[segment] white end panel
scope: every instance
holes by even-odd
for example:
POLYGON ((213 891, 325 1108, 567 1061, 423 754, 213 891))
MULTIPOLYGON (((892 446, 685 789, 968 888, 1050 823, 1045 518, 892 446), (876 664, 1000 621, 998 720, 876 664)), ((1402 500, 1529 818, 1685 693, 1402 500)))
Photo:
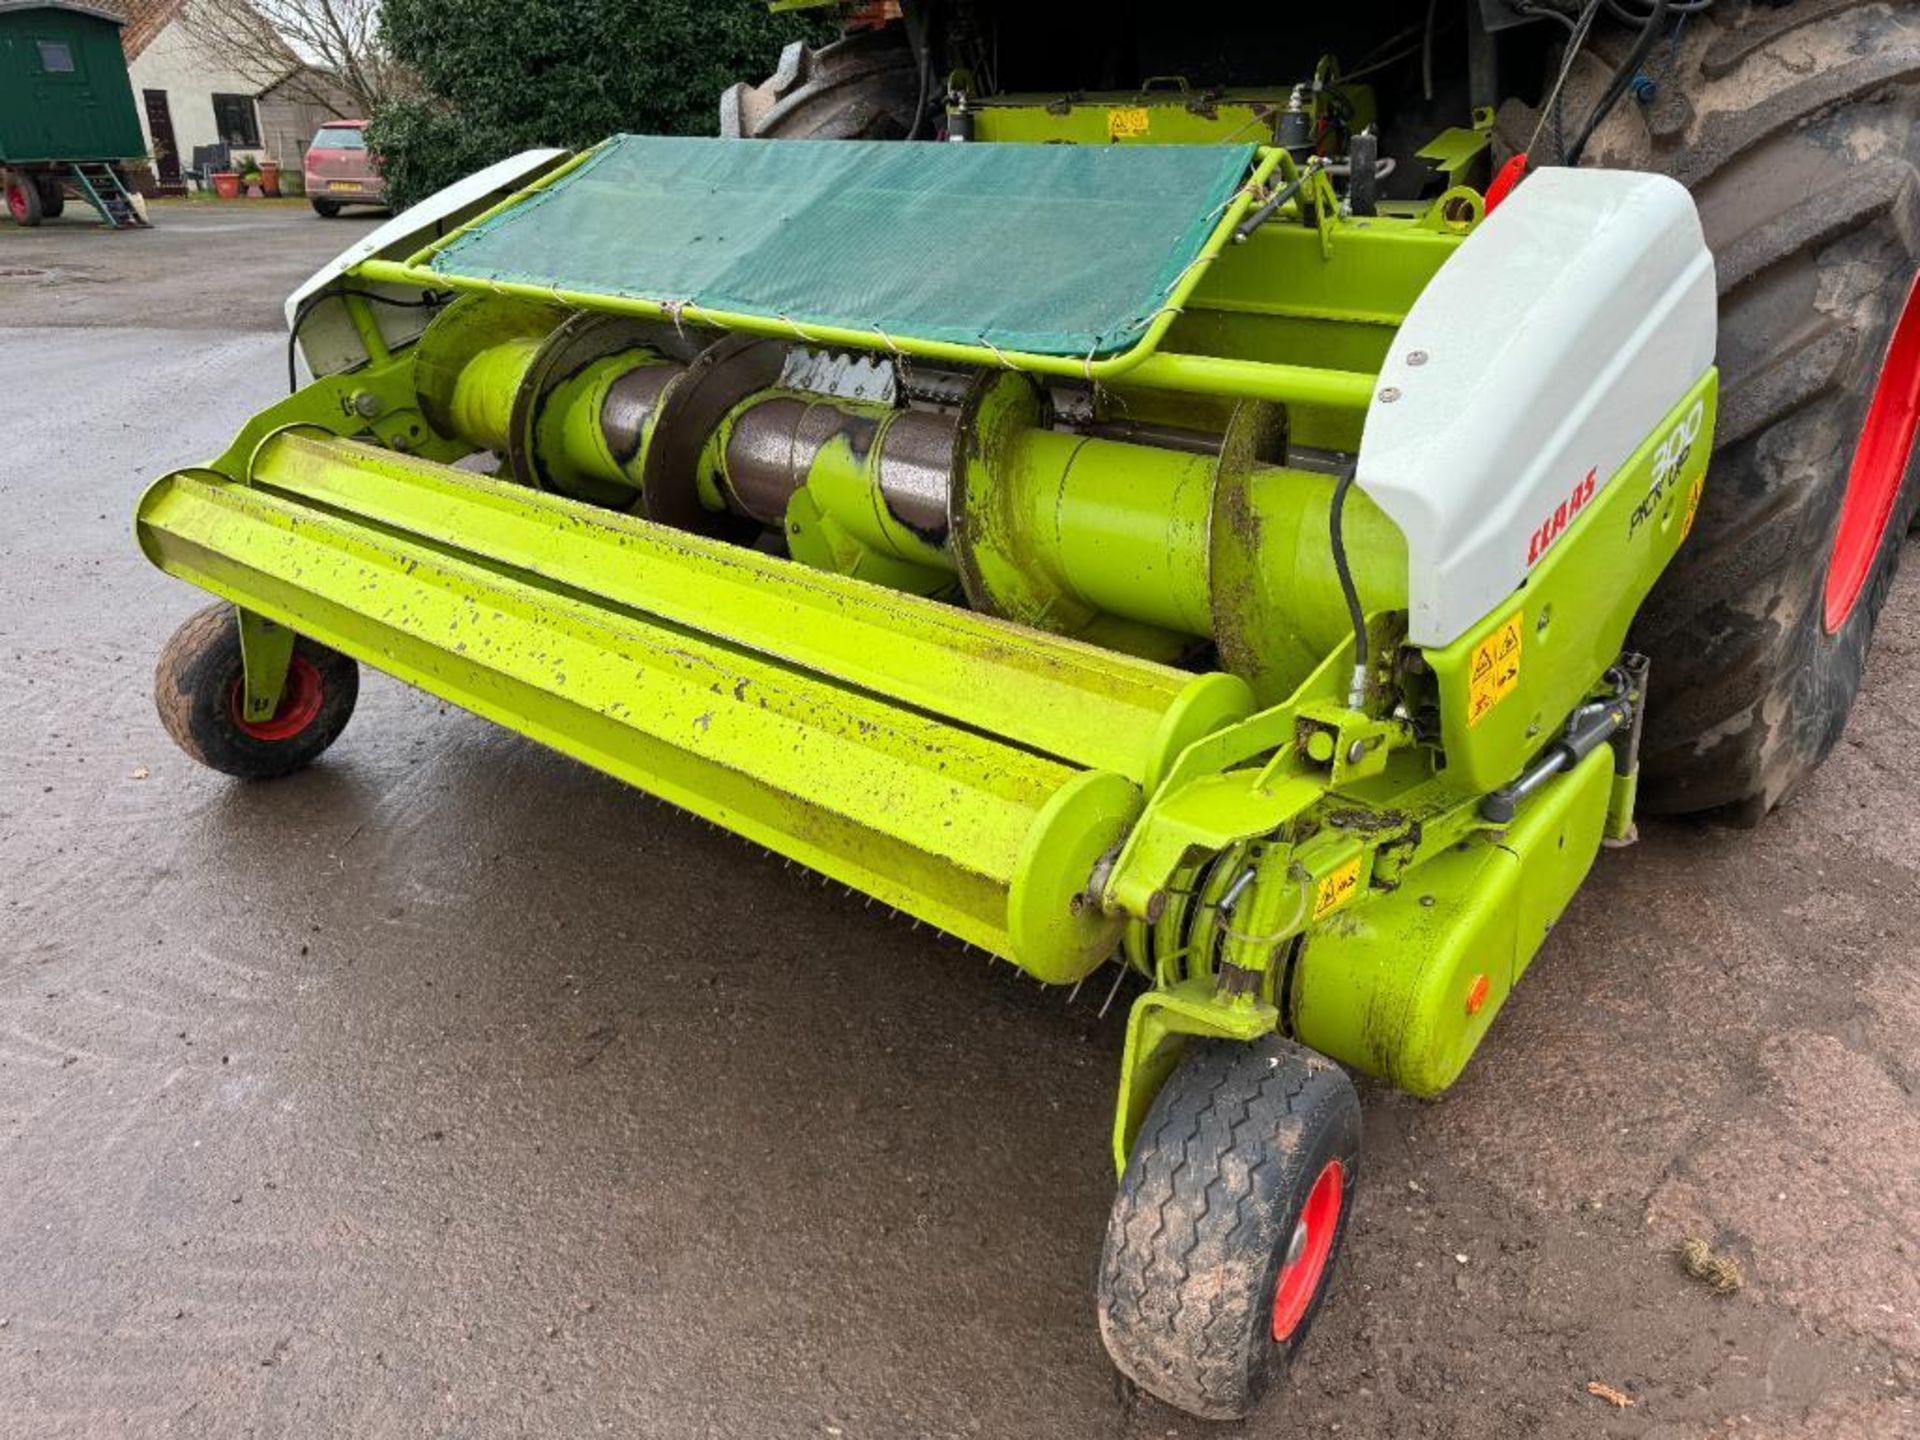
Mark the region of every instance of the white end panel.
MULTIPOLYGON (((357 264, 371 258, 403 259, 455 224, 463 223, 535 179, 570 154, 557 148, 525 151, 492 164, 439 191, 380 225, 315 273, 288 297, 283 309, 290 329, 303 301, 357 264)), ((316 318, 314 326, 301 332, 301 358, 310 378, 357 362, 365 356, 348 324, 335 318, 330 325, 316 318)), ((390 344, 400 344, 425 327, 424 313, 376 306, 376 317, 390 344)))
POLYGON ((1505 600, 1553 545, 1555 515, 1583 509, 1715 359, 1716 297, 1713 265, 1688 191, 1668 177, 1606 170, 1550 168, 1532 174, 1448 259, 1416 302, 1394 342, 1366 419, 1355 483, 1398 524, 1408 541, 1412 642, 1433 647, 1450 643, 1505 600))

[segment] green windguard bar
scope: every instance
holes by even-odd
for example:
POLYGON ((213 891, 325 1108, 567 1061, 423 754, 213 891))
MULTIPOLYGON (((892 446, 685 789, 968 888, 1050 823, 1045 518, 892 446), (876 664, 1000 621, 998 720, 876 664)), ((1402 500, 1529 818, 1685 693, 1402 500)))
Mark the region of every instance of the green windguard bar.
POLYGON ((526 287, 550 294, 644 303, 667 315, 749 317, 792 339, 810 339, 812 330, 857 332, 878 348, 898 338, 998 352, 1090 360, 1126 351, 1162 332, 1198 274, 1224 241, 1224 223, 1246 205, 1254 146, 1094 147, 1059 145, 947 145, 841 141, 763 142, 625 135, 612 138, 558 176, 411 259, 416 273, 464 288, 526 287))

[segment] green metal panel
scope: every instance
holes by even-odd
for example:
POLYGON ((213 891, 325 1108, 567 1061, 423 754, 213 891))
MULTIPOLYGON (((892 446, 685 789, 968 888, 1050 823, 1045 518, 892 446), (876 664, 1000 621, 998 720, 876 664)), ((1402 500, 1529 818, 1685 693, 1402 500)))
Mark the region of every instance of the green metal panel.
POLYGON ((14 165, 135 158, 147 149, 139 124, 117 22, 87 11, 49 5, 0 11, 0 162, 14 165), (71 63, 71 70, 58 69, 61 58, 71 63))
POLYGON ((1484 1036, 1507 996, 1584 878, 1599 848, 1612 780, 1612 752, 1604 745, 1527 804, 1505 834, 1481 834, 1426 861, 1397 889, 1342 910, 1311 933, 1294 966, 1288 1007, 1296 1035, 1315 1049, 1418 1095, 1436 1094, 1452 1083, 1484 1036))
POLYGON ((1572 476, 1568 502, 1559 514, 1542 517, 1543 554, 1521 589, 1465 635, 1445 648, 1425 652, 1439 685, 1443 745, 1451 777, 1470 790, 1492 790, 1512 780, 1534 754, 1554 738, 1557 726, 1622 652, 1630 624, 1650 589, 1685 539, 1706 474, 1716 413, 1718 372, 1711 369, 1650 434, 1614 476, 1590 491, 1572 476), (1489 664, 1514 671, 1511 684, 1485 672, 1489 664), (1676 451, 1670 442, 1678 430, 1692 436, 1691 444, 1676 451), (1589 496, 1574 507, 1574 495, 1589 496))

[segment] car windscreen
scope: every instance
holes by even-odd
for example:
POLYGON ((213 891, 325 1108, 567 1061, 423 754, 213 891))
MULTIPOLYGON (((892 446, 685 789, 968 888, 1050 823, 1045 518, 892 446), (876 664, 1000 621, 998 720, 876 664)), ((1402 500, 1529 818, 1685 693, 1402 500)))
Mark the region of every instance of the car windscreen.
POLYGON ((366 148, 363 131, 357 128, 337 127, 327 127, 317 131, 310 148, 334 150, 361 150, 366 148))

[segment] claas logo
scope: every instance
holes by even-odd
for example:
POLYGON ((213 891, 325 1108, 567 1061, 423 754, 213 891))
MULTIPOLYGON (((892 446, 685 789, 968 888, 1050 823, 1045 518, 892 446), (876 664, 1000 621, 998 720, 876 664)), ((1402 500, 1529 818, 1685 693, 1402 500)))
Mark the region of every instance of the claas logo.
POLYGON ((1557 504, 1552 514, 1533 531, 1529 543, 1527 563, 1530 567, 1541 558, 1592 498, 1597 488, 1597 468, 1589 470, 1567 497, 1557 504))

